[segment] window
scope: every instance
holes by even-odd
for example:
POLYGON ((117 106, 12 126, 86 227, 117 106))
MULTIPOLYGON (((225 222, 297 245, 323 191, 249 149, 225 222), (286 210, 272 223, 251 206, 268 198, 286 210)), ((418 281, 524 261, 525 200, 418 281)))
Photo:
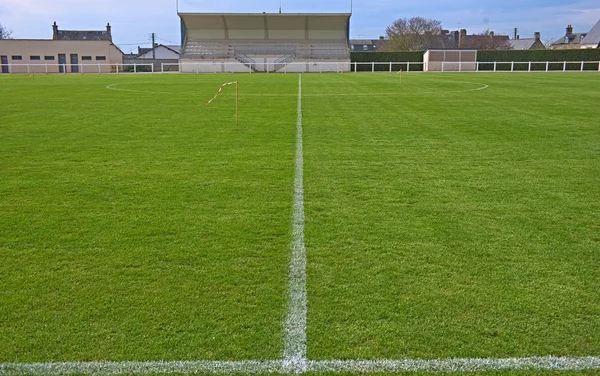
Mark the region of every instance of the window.
POLYGON ((368 45, 363 45, 363 51, 367 51, 368 49, 368 45))
POLYGON ((90 56, 82 56, 82 60, 87 61, 91 61, 92 59, 92 57, 90 56))
POLYGON ((14 55, 10 58, 13 60, 22 60, 22 56, 18 55, 14 55))
POLYGON ((104 56, 96 56, 96 60, 99 61, 105 61, 106 59, 106 57, 104 56))
POLYGON ((45 55, 44 60, 55 60, 55 57, 53 56, 46 56, 45 55))
POLYGON ((41 60, 41 57, 39 56, 30 56, 30 60, 41 60))

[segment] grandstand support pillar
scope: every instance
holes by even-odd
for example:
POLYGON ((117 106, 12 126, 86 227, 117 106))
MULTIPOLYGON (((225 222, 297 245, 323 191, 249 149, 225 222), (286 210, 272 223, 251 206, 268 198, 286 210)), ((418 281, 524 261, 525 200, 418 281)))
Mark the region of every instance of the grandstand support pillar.
POLYGON ((269 39, 269 31, 268 27, 267 16, 265 15, 263 16, 264 24, 264 39, 267 40, 269 39))
POLYGON ((223 22, 224 34, 224 39, 227 40, 229 39, 229 31, 227 23, 225 16, 221 16, 222 22, 223 22))
POLYGON ((305 16, 305 31, 304 29, 305 35, 305 40, 309 40, 309 17, 307 16, 305 16))

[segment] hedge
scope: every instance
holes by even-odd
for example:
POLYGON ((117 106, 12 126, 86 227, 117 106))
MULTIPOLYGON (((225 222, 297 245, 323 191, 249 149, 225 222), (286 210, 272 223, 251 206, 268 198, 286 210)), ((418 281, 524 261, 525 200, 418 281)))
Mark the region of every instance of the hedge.
MULTIPOLYGON (((500 50, 478 51, 478 61, 483 62, 492 62, 496 61, 503 62, 525 62, 532 61, 536 62, 555 61, 569 61, 573 62, 588 61, 600 61, 600 49, 566 49, 564 50, 500 50)), ((422 62, 424 51, 406 51, 402 52, 351 52, 351 62, 422 62)))
POLYGON ((477 57, 479 62, 513 62, 530 62, 528 61, 536 62, 557 61, 561 62, 568 61, 572 62, 589 61, 600 61, 600 49, 566 49, 562 50, 501 50, 479 51, 477 57))

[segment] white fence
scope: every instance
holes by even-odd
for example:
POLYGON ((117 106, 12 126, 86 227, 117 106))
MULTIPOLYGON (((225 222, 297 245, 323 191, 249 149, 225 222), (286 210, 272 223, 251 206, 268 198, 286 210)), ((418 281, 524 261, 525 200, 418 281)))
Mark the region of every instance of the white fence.
MULTIPOLYGON (((236 61, 227 61, 223 62, 194 62, 162 63, 159 70, 155 70, 154 64, 0 64, 0 74, 35 74, 68 73, 93 74, 113 73, 117 74, 162 73, 176 72, 187 73, 249 73, 256 72, 260 68, 260 72, 275 73, 313 73, 336 72, 397 72, 401 70, 405 72, 411 72, 427 70, 423 62, 338 62, 332 61, 310 62, 264 63, 260 67, 236 61)), ((600 72, 600 61, 571 61, 553 62, 549 61, 541 62, 530 61, 526 62, 441 62, 440 72, 544 72, 591 71, 600 72)))
POLYGON ((0 74, 4 73, 39 74, 62 73, 73 73, 88 74, 93 73, 97 74, 106 73, 153 73, 154 69, 153 64, 33 64, 4 64, 0 65, 0 74))
MULTIPOLYGON (((436 62, 437 68, 435 71, 448 72, 540 72, 592 71, 596 71, 600 72, 600 61, 572 61, 552 62, 548 61, 542 62, 536 62, 532 61, 526 62, 518 62, 513 61, 509 62, 436 62)), ((425 71, 434 71, 433 69, 428 69, 425 65, 425 71)))

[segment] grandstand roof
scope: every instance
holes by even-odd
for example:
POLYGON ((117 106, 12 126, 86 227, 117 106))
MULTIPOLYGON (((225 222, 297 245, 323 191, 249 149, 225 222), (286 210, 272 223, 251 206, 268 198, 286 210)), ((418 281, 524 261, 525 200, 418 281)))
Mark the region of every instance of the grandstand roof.
POLYGON ((182 33, 194 39, 215 40, 243 39, 264 40, 300 39, 341 40, 347 40, 349 36, 349 25, 350 13, 178 13, 182 23, 182 33))

